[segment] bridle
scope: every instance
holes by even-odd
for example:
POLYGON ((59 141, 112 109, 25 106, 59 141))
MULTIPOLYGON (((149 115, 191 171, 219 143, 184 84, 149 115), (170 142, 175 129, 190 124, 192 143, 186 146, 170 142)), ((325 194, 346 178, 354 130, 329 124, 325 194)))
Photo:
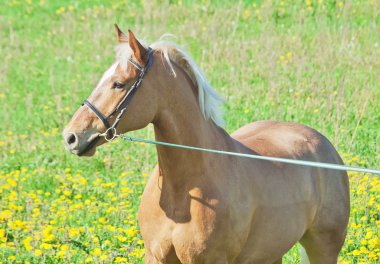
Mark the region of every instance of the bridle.
MULTIPOLYGON (((106 132, 103 133, 106 140, 112 140, 116 134, 116 130, 117 126, 136 92, 140 86, 146 74, 149 70, 153 62, 153 51, 149 46, 148 51, 148 61, 144 68, 138 63, 132 59, 128 59, 128 63, 129 62, 140 71, 139 76, 126 94, 121 100, 113 111, 106 117, 96 106, 86 99, 82 104, 82 106, 86 105, 90 109, 91 109, 102 122, 106 128, 106 132), (119 114, 116 117, 115 121, 111 126, 109 120, 113 115, 119 111, 120 110, 119 114)), ((90 149, 101 139, 100 135, 90 142, 86 148, 79 153, 79 155, 83 154, 90 149)))

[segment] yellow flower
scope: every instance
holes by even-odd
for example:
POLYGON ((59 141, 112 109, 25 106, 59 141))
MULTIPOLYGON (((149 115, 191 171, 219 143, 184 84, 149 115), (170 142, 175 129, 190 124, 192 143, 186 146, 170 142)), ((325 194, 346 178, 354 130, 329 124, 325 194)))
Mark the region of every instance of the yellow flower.
POLYGON ((7 220, 11 218, 13 214, 12 213, 10 210, 4 210, 0 212, 0 222, 5 221, 3 220, 7 220))
POLYGON ((355 256, 359 256, 361 254, 359 250, 355 250, 351 253, 355 256))
POLYGON ((66 254, 66 252, 61 250, 56 253, 57 258, 64 258, 66 254))
POLYGON ((60 250, 65 252, 69 250, 69 246, 65 244, 61 246, 60 249, 60 250))
POLYGON ((57 15, 59 15, 65 12, 65 7, 61 7, 55 11, 57 15))
POLYGON ((30 244, 31 240, 32 242, 32 237, 29 236, 27 237, 23 240, 23 244, 25 248, 27 251, 31 251, 32 250, 32 246, 30 244))
POLYGON ((5 237, 6 233, 5 229, 0 229, 0 242, 5 242, 6 240, 6 235, 5 237))
POLYGON ((42 241, 45 242, 49 242, 54 240, 55 238, 54 234, 52 234, 53 227, 49 225, 43 230, 43 236, 42 241))
POLYGON ((123 257, 116 257, 115 259, 115 263, 126 263, 127 262, 127 258, 123 257))
POLYGON ((244 14, 244 18, 246 19, 250 17, 251 13, 249 9, 245 9, 244 14))
POLYGON ((96 256, 100 256, 101 254, 101 249, 99 248, 94 248, 94 250, 90 252, 91 255, 96 256))
POLYGON ((34 255, 37 256, 41 256, 42 255, 42 251, 38 249, 37 249, 34 251, 34 255))
POLYGON ((126 237, 122 236, 116 236, 116 237, 120 242, 124 242, 128 239, 126 237))
POLYGON ((79 229, 75 228, 73 228, 69 230, 69 237, 73 239, 77 238, 80 234, 80 233, 79 229))
POLYGON ((366 254, 368 251, 366 247, 361 247, 360 250, 361 253, 366 254))
POLYGON ((52 245, 51 244, 43 243, 40 245, 40 249, 44 249, 48 250, 52 248, 52 245))
POLYGON ((130 253, 130 256, 137 257, 135 258, 140 258, 144 255, 145 251, 145 249, 144 248, 140 249, 141 248, 135 248, 135 250, 130 253))
POLYGON ((12 187, 16 187, 17 185, 17 181, 14 180, 10 178, 8 180, 7 178, 7 183, 9 183, 12 187))
POLYGON ((128 231, 127 229, 125 233, 130 237, 133 237, 136 233, 136 229, 135 231, 134 227, 129 228, 128 231))

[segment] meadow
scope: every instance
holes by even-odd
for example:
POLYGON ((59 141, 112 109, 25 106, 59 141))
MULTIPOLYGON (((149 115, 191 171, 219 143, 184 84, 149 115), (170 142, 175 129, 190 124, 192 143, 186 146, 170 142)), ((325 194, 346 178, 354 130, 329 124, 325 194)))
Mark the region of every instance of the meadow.
MULTIPOLYGON (((92 90, 103 73, 113 61, 116 41, 113 23, 117 22, 123 30, 132 29, 137 37, 149 44, 165 33, 174 34, 172 40, 186 48, 203 70, 214 88, 225 97, 225 128, 229 133, 249 122, 266 119, 303 123, 316 129, 329 138, 341 155, 345 164, 366 167, 380 167, 380 2, 375 0, 333 0, 191 1, 106 1, 10 0, 0 2, 0 158, 0 263, 143 263, 144 249, 136 217, 140 197, 147 179, 156 162, 155 146, 116 140, 100 148, 93 158, 80 158, 65 152, 61 132, 75 111, 92 90)), ((339 259, 339 263, 380 263, 380 176, 360 173, 349 173, 351 188, 351 215, 347 238, 339 259)), ((284 258, 284 263, 300 263, 296 245, 284 258)), ((130 135, 154 139, 153 129, 149 127, 130 135)))

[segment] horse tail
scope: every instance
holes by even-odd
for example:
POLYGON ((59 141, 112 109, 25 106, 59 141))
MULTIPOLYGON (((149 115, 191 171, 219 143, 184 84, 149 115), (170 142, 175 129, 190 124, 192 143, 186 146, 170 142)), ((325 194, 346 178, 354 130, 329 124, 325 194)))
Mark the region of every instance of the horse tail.
POLYGON ((300 260, 300 264, 310 264, 309 259, 307 255, 306 251, 302 245, 299 245, 298 249, 299 249, 300 260))

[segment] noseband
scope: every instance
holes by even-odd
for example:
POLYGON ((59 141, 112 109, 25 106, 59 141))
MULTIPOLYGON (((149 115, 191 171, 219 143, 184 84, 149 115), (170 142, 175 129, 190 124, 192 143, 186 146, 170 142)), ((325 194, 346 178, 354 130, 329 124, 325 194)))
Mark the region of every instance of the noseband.
MULTIPOLYGON (((139 70, 140 70, 140 74, 137 79, 126 94, 121 100, 113 111, 107 116, 106 116, 95 106, 90 102, 86 99, 81 106, 86 105, 91 109, 102 122, 107 129, 105 133, 106 134, 105 138, 109 140, 113 138, 116 133, 116 128, 136 92, 140 86, 146 74, 149 70, 153 62, 153 51, 149 46, 148 53, 148 63, 143 67, 133 60, 129 59, 128 61, 139 70), (114 123, 111 126, 109 120, 119 109, 120 111, 116 118, 114 123)), ((98 141, 100 138, 99 136, 91 142, 81 153, 83 153, 92 148, 98 141)))

